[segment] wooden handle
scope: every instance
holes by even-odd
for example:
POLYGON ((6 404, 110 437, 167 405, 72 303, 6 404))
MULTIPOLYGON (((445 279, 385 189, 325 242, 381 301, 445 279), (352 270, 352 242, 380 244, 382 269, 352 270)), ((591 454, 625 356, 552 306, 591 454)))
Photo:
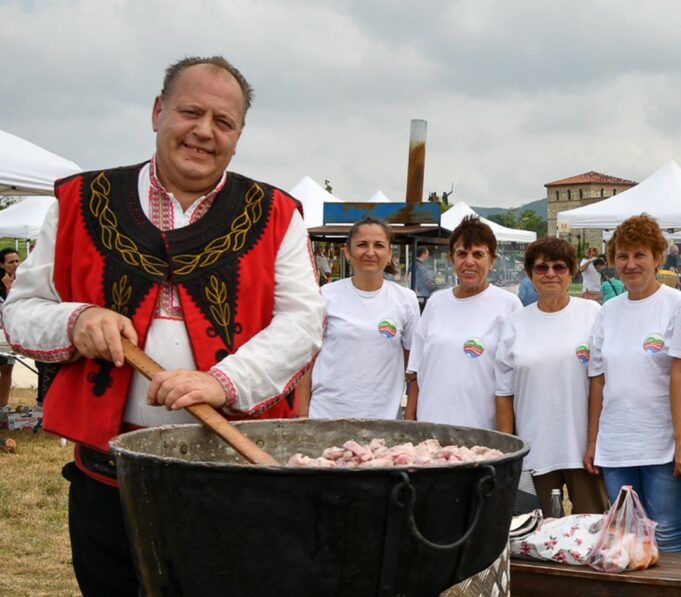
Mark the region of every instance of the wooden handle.
MULTIPOLYGON (((279 464, 272 456, 263 450, 231 424, 212 407, 204 403, 188 405, 186 408, 193 416, 223 439, 238 453, 248 461, 255 464, 270 465, 275 465, 279 464)), ((125 338, 122 338, 125 362, 149 379, 156 373, 164 370, 161 366, 140 349, 125 338)))

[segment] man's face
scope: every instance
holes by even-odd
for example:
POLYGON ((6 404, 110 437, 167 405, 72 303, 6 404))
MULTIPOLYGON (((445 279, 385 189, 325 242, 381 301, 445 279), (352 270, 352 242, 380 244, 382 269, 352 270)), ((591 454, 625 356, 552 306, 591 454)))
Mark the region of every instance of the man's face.
POLYGON ((156 157, 158 176, 164 187, 179 199, 182 195, 198 196, 211 190, 218 181, 234 154, 243 126, 245 102, 239 83, 226 70, 211 65, 201 64, 186 68, 178 75, 165 99, 156 98, 152 115, 153 128, 156 133, 156 157))

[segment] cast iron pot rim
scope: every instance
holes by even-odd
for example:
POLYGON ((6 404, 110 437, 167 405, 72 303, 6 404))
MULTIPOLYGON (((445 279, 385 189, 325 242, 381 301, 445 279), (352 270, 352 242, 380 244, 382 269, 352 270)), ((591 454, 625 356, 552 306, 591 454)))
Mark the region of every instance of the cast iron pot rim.
MULTIPOLYGON (((519 450, 506 453, 501 457, 472 462, 455 463, 446 465, 420 466, 411 465, 401 466, 356 468, 310 467, 295 467, 284 464, 274 465, 258 465, 246 462, 240 463, 216 462, 200 460, 189 460, 172 456, 162 456, 139 452, 118 446, 117 441, 123 436, 142 435, 152 429, 161 431, 187 427, 203 427, 198 423, 187 424, 170 424, 145 428, 124 433, 112 438, 109 443, 110 450, 116 457, 138 462, 152 460, 158 463, 178 465, 182 467, 206 469, 215 471, 230 470, 267 472, 269 474, 288 474, 307 475, 325 473, 336 475, 350 474, 359 475, 370 475, 376 472, 383 474, 404 472, 415 473, 441 473, 453 470, 477 469, 484 465, 495 465, 517 460, 526 456, 530 449, 529 443, 516 436, 497 431, 459 426, 455 427, 466 430, 490 432, 511 438, 523 444, 519 450)), ((267 420, 253 420, 251 421, 238 421, 238 426, 262 423, 267 420)), ((299 419, 269 419, 273 421, 277 420, 293 421, 299 419)), ((347 421, 367 421, 363 419, 343 419, 347 421)))

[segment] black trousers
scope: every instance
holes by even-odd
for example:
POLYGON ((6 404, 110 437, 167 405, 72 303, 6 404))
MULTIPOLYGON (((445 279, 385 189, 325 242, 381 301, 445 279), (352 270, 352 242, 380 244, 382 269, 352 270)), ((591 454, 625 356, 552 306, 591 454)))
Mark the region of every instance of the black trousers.
POLYGON ((84 597, 138 597, 139 587, 124 521, 118 489, 98 482, 83 473, 72 461, 62 469, 63 476, 71 482, 69 497, 69 527, 74 571, 81 591, 84 597))

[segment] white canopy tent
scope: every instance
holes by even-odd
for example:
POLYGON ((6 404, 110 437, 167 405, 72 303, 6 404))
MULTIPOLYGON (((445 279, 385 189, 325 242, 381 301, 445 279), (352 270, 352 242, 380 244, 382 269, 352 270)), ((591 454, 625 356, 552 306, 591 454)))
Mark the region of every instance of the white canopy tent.
POLYGON ((481 217, 463 201, 460 201, 441 215, 441 226, 451 231, 454 230, 465 216, 473 215, 480 217, 481 221, 490 226, 497 240, 500 241, 526 243, 530 243, 536 241, 536 233, 532 231, 513 229, 505 227, 485 218, 481 217))
POLYGON ((367 200, 367 202, 376 203, 393 203, 382 191, 379 190, 367 200))
POLYGON ((327 191, 309 177, 305 175, 289 192, 292 196, 302 203, 304 212, 304 220, 307 228, 317 227, 323 225, 323 203, 330 202, 342 203, 342 201, 327 191))
POLYGON ((614 228, 629 217, 646 212, 657 220, 661 228, 681 228, 681 169, 672 159, 639 184, 619 194, 593 204, 578 208, 557 213, 558 230, 567 224, 572 228, 614 228))
POLYGON ((47 213, 51 206, 56 203, 55 197, 41 196, 24 197, 24 199, 8 207, 0 212, 0 237, 26 239, 36 239, 47 213))
POLYGON ((60 157, 38 146, 4 131, 0 130, 0 195, 22 196, 31 195, 53 195, 53 187, 55 180, 76 173, 82 170, 74 163, 60 157))

